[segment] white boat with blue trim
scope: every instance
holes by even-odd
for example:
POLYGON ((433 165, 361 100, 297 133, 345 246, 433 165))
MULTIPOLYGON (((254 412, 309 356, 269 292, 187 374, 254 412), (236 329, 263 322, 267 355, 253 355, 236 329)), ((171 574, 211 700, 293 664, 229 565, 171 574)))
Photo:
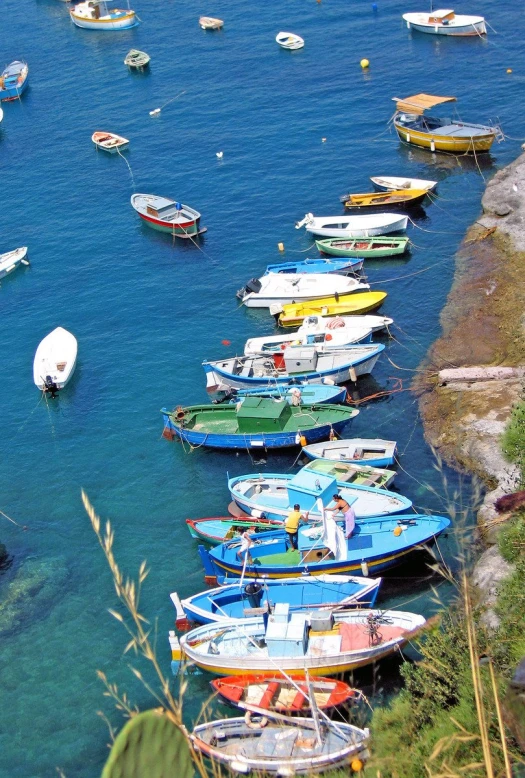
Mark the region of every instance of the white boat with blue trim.
POLYGON ((111 8, 108 0, 86 0, 70 8, 70 16, 73 23, 80 28, 96 30, 111 30, 109 31, 128 29, 136 26, 139 22, 135 12, 128 7, 128 9, 111 8))

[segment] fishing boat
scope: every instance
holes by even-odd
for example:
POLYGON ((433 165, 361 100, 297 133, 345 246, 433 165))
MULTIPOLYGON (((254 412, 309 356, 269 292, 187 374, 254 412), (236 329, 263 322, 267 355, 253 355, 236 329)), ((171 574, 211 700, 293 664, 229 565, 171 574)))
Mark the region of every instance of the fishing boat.
POLYGON ((284 521, 296 503, 302 512, 308 512, 309 521, 313 522, 322 520, 321 502, 329 510, 334 507, 333 494, 339 494, 351 506, 357 519, 365 519, 391 515, 408 511, 412 505, 411 500, 397 493, 374 487, 339 481, 333 475, 318 473, 302 469, 297 474, 281 473, 250 474, 232 477, 228 481, 228 486, 232 499, 246 514, 284 521))
POLYGON ((29 265, 29 262, 26 257, 28 251, 28 247, 21 247, 14 250, 1 254, 0 255, 0 279, 12 272, 22 265, 29 265))
POLYGON ((406 231, 408 216, 394 213, 388 214, 382 213, 361 215, 316 217, 309 213, 299 222, 294 226, 299 230, 303 225, 308 233, 325 237, 339 237, 343 238, 372 237, 398 232, 406 231))
MULTIPOLYGON (((342 766, 347 767, 349 762, 356 761, 363 765, 368 755, 366 748, 369 732, 343 722, 334 723, 327 718, 320 722, 318 713, 316 719, 299 717, 292 722, 280 719, 265 725, 266 717, 247 722, 245 718, 231 718, 207 722, 196 726, 190 736, 194 748, 214 762, 225 763, 233 773, 245 773, 253 772, 257 775, 317 775, 327 770, 333 771, 342 766)), ((219 774, 216 765, 213 774, 219 774)))
POLYGON ((230 358, 212 362, 204 361, 203 365, 206 375, 207 391, 212 394, 223 392, 229 388, 245 388, 265 386, 270 382, 275 385, 289 383, 291 379, 296 378, 309 383, 325 383, 327 379, 336 384, 357 380, 361 376, 371 373, 384 347, 382 344, 356 344, 340 350, 320 351, 313 346, 303 347, 288 347, 283 351, 268 354, 230 358))
POLYGON ((375 188, 382 191, 409 190, 424 190, 429 193, 436 188, 438 182, 429 180, 414 178, 408 178, 392 176, 383 176, 379 177, 369 177, 375 188))
POLYGON ((398 190, 386 192, 377 192, 357 194, 348 194, 344 202, 344 207, 348 210, 361 210, 378 209, 401 208, 407 209, 421 205, 427 194, 426 190, 409 189, 405 190, 398 190))
POLYGON ((78 349, 76 338, 69 332, 61 327, 57 327, 40 342, 35 355, 33 369, 34 383, 38 388, 54 397, 58 391, 64 388, 71 378, 75 369, 78 349))
POLYGON ((119 152, 128 146, 129 146, 129 140, 114 133, 99 131, 95 131, 92 136, 92 141, 95 145, 97 149, 100 149, 110 153, 115 153, 119 152))
POLYGON ((447 9, 440 9, 436 10, 432 10, 428 13, 423 12, 407 13, 403 14, 403 18, 406 23, 408 29, 412 29, 420 32, 438 35, 457 36, 481 36, 487 34, 486 25, 484 17, 480 16, 466 15, 456 15, 453 10, 447 9))
POLYGON ((338 483, 346 483, 386 489, 394 480, 396 475, 395 471, 367 465, 342 462, 324 459, 315 459, 307 463, 303 469, 309 472, 316 474, 320 473, 334 477, 338 483))
POLYGON ((308 258, 302 261, 290 262, 285 262, 268 265, 264 274, 275 273, 289 274, 310 273, 331 273, 342 274, 350 272, 354 273, 362 269, 363 263, 363 259, 358 257, 352 258, 348 261, 342 260, 335 260, 320 257, 316 258, 308 258))
POLYGON ((175 436, 193 446, 244 450, 254 448, 272 449, 300 445, 302 441, 313 442, 328 438, 332 430, 336 433, 357 415, 358 411, 341 405, 322 404, 318 406, 289 404, 284 398, 272 399, 257 397, 248 397, 238 404, 179 407, 173 412, 162 409, 164 424, 164 437, 175 436))
POLYGON ((316 241, 316 246, 320 252, 334 256, 364 257, 366 259, 374 259, 383 257, 403 254, 406 250, 409 244, 409 237, 394 237, 382 236, 375 238, 356 238, 352 239, 334 238, 320 240, 316 241))
POLYGON ((19 99, 26 88, 28 84, 28 65, 23 61, 17 61, 15 60, 4 69, 0 77, 0 101, 9 101, 19 99))
POLYGON ((135 70, 143 70, 149 65, 151 57, 145 52, 135 49, 131 49, 126 56, 124 60, 124 64, 129 68, 135 70))
POLYGON ((505 139, 500 127, 475 124, 449 118, 439 118, 426 115, 425 112, 435 106, 456 101, 456 97, 443 97, 421 93, 403 99, 393 98, 396 103, 396 112, 394 116, 393 124, 401 141, 434 151, 440 151, 458 154, 488 152, 495 139, 499 141, 505 139))
POLYGON ((379 307, 387 297, 387 293, 380 291, 353 293, 349 295, 323 298, 319 300, 273 307, 270 311, 281 327, 297 327, 306 317, 320 315, 327 317, 351 315, 362 315, 379 307))
POLYGON ((274 398, 283 398, 292 405, 317 405, 327 403, 335 404, 346 402, 346 388, 330 384, 309 384, 298 381, 287 384, 241 389, 229 390, 224 399, 232 403, 240 402, 246 397, 252 396, 274 398))
POLYGON ((304 40, 300 36, 293 33, 287 32, 279 32, 276 37, 276 41, 282 48, 290 50, 296 50, 304 47, 304 40))
POLYGON ((221 29, 224 25, 224 21, 218 18, 204 16, 199 17, 199 24, 203 30, 217 30, 221 29))
POLYGON ((70 16, 73 23, 80 28, 99 30, 117 30, 128 29, 136 26, 139 22, 134 11, 129 8, 125 10, 114 8, 110 8, 108 0, 86 0, 70 8, 70 16))
POLYGON ((0 106, 0 123, 2 122, 4 114, 3 110, 0 106))
POLYGON ((241 622, 231 621, 200 626, 183 635, 179 641, 174 632, 169 632, 172 655, 172 670, 176 671, 183 658, 205 671, 218 675, 245 675, 249 673, 272 675, 279 669, 288 674, 307 671, 313 676, 335 675, 353 670, 379 660, 397 651, 426 624, 425 617, 416 614, 392 610, 384 611, 364 610, 306 615, 298 613, 289 614, 284 607, 269 617, 266 628, 262 617, 252 617, 241 622))
POLYGON ((296 332, 248 339, 245 344, 244 351, 245 355, 282 351, 288 346, 303 346, 314 345, 324 351, 366 341, 370 341, 373 331, 372 327, 366 321, 367 317, 337 317, 307 316, 296 332))
POLYGON ((376 439, 354 438, 352 439, 328 441, 320 444, 304 447, 304 453, 311 459, 320 459, 357 464, 365 464, 380 467, 388 466, 394 463, 396 452, 396 441, 376 439))
MULTIPOLYGON (((277 672, 272 676, 252 674, 244 676, 230 676, 213 679, 210 683, 213 690, 221 700, 235 707, 249 711, 254 707, 289 714, 304 712, 310 709, 310 695, 314 695, 316 707, 321 710, 328 710, 361 700, 362 696, 360 692, 342 681, 323 677, 315 678, 308 684, 304 675, 298 675, 289 681, 277 672)), ((249 722, 252 717, 245 717, 249 722)))
POLYGON ((267 531, 278 528, 282 528, 282 521, 278 521, 261 518, 242 516, 236 517, 215 517, 195 519, 186 519, 186 523, 189 531, 192 537, 208 543, 212 545, 216 545, 228 540, 239 537, 242 532, 248 529, 251 534, 267 531))
POLYGON ((326 576, 305 576, 268 581, 261 579, 244 584, 239 580, 233 581, 225 585, 204 591, 181 600, 175 592, 170 595, 177 612, 177 618, 182 624, 181 610, 190 621, 202 624, 225 621, 232 619, 242 622, 249 617, 257 614, 252 611, 261 609, 258 614, 274 612, 278 604, 287 604, 290 613, 307 613, 332 607, 342 610, 352 607, 373 607, 382 580, 351 576, 326 576))
POLYGON ((292 302, 304 300, 311 300, 338 294, 347 294, 357 291, 368 290, 371 286, 354 278, 342 275, 328 274, 297 274, 290 276, 273 273, 263 276, 259 279, 253 278, 237 292, 237 296, 246 307, 267 308, 274 304, 284 305, 292 302))
MULTIPOLYGON (((247 579, 266 577, 270 579, 299 576, 304 573, 314 576, 322 574, 379 575, 405 560, 406 555, 432 545, 437 537, 451 524, 448 518, 440 516, 410 513, 357 520, 351 538, 337 538, 333 530, 326 530, 321 526, 300 526, 298 533, 298 550, 292 550, 287 533, 282 528, 262 533, 254 537, 249 559, 237 554, 240 549, 240 540, 227 541, 209 550, 199 545, 199 551, 204 567, 206 584, 216 586, 218 581, 228 576, 247 579)), ((328 519, 326 525, 334 525, 333 520, 328 519)), ((342 529, 336 525, 336 530, 342 534, 342 529)))
POLYGON ((169 233, 176 237, 192 239, 196 236, 205 232, 206 228, 200 226, 201 214, 193 208, 171 199, 149 194, 136 193, 131 196, 131 205, 147 225, 159 231, 169 233))

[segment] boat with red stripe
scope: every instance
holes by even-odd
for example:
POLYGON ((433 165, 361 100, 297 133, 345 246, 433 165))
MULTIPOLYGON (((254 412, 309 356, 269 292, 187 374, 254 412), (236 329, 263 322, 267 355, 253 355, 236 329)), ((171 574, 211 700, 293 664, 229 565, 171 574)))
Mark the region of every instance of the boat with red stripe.
POLYGON ((206 228, 200 226, 201 214, 189 206, 171 199, 151 194, 134 193, 131 198, 131 204, 144 222, 154 229, 182 238, 192 238, 205 232, 206 228))

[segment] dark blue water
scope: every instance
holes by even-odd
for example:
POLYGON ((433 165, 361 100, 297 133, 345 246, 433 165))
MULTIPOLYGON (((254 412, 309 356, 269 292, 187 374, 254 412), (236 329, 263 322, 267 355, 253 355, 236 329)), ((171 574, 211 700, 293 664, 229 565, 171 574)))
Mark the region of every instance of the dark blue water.
MULTIPOLYGON (((63 4, 56 0, 4 1, 2 19, 2 61, 26 58, 30 67, 30 86, 20 103, 5 104, 0 134, 0 168, 3 196, 0 218, 1 251, 28 244, 32 265, 1 284, 2 463, 0 509, 28 528, 26 532, 1 519, 0 536, 12 555, 12 565, 0 578, 0 599, 16 587, 20 597, 8 611, 12 628, 2 636, 0 777, 11 778, 55 775, 57 766, 76 778, 98 775, 106 753, 107 729, 97 709, 121 725, 95 674, 98 668, 131 693, 132 701, 147 707, 152 701, 129 673, 123 629, 105 611, 116 604, 111 579, 79 499, 82 486, 104 518, 110 517, 116 532, 115 551, 123 569, 132 573, 146 557, 151 571, 143 594, 142 607, 158 630, 158 652, 169 673, 167 634, 173 619, 168 593, 176 588, 183 596, 202 588, 203 577, 195 545, 186 532, 184 517, 224 513, 227 503, 226 474, 252 471, 250 457, 196 451, 191 455, 161 439, 161 406, 206 401, 201 360, 226 355, 225 338, 239 351, 247 337, 272 331, 268 315, 238 308, 234 290, 280 256, 276 243, 285 242, 287 260, 315 254, 307 237, 293 228, 307 210, 320 215, 339 212, 338 196, 346 190, 367 191, 369 175, 388 174, 440 179, 440 198, 410 235, 417 247, 407 260, 369 264, 369 281, 390 293, 382 312, 395 318, 394 336, 363 395, 394 387, 401 380, 404 391, 363 407, 352 432, 398 439, 404 469, 397 486, 421 506, 444 512, 446 491, 422 436, 415 396, 407 390, 416 368, 440 330, 439 315, 452 281, 455 251, 467 226, 477 217, 484 180, 519 153, 517 140, 495 147, 481 174, 474 163, 403 148, 385 126, 394 109, 391 98, 421 91, 458 95, 462 115, 476 122, 498 117, 508 135, 519 138, 525 125, 522 101, 525 62, 514 5, 481 1, 462 10, 484 13, 498 32, 485 40, 447 40, 409 34, 400 22, 402 12, 419 8, 392 0, 373 12, 370 2, 279 2, 249 6, 236 0, 209 5, 137 0, 135 7, 144 24, 129 32, 99 33, 73 28, 63 4), (201 210, 208 232, 199 249, 144 228, 128 203, 133 190, 175 197, 201 210), (40 339, 58 324, 72 331, 79 341, 79 363, 73 382, 55 403, 42 401, 32 381, 32 360, 40 339), (95 152, 89 137, 95 129, 113 130, 131 139, 128 157, 134 181, 123 159, 95 152), (122 61, 130 47, 145 49, 153 58, 149 75, 129 74, 122 61), (296 53, 281 51, 273 39, 281 28, 303 35, 306 48, 296 53), (203 33, 196 21, 203 12, 226 20, 223 33, 203 33), (153 120, 148 112, 185 91, 153 120), (363 56, 371 61, 367 73, 358 64, 363 56)), ((414 586, 392 581, 389 590, 398 604, 414 596, 414 586)), ((188 712, 196 712, 208 686, 204 677, 192 680, 194 695, 188 712)), ((267 467, 275 471, 290 468, 294 455, 270 456, 267 467)), ((428 611, 428 586, 410 607, 428 611)), ((442 547, 450 561, 455 549, 450 538, 442 547)), ((446 471, 451 495, 458 484, 454 474, 446 471)))

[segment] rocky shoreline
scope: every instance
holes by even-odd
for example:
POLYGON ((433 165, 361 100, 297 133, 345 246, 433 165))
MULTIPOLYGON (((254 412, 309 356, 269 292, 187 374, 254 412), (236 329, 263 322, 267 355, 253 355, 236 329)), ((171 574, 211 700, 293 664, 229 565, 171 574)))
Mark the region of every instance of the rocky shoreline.
POLYGON ((522 280, 525 263, 525 153, 497 174, 487 185, 482 201, 483 214, 469 230, 458 253, 453 286, 441 315, 442 336, 432 345, 414 388, 420 396, 420 410, 426 439, 449 464, 480 476, 488 491, 478 512, 478 523, 486 548, 477 562, 472 577, 486 611, 484 617, 487 626, 497 626, 497 617, 491 609, 499 581, 510 573, 511 568, 501 557, 495 545, 499 528, 507 517, 496 512, 494 502, 500 497, 519 488, 519 471, 506 461, 501 450, 501 439, 513 407, 522 395, 525 370, 525 285, 522 280))

